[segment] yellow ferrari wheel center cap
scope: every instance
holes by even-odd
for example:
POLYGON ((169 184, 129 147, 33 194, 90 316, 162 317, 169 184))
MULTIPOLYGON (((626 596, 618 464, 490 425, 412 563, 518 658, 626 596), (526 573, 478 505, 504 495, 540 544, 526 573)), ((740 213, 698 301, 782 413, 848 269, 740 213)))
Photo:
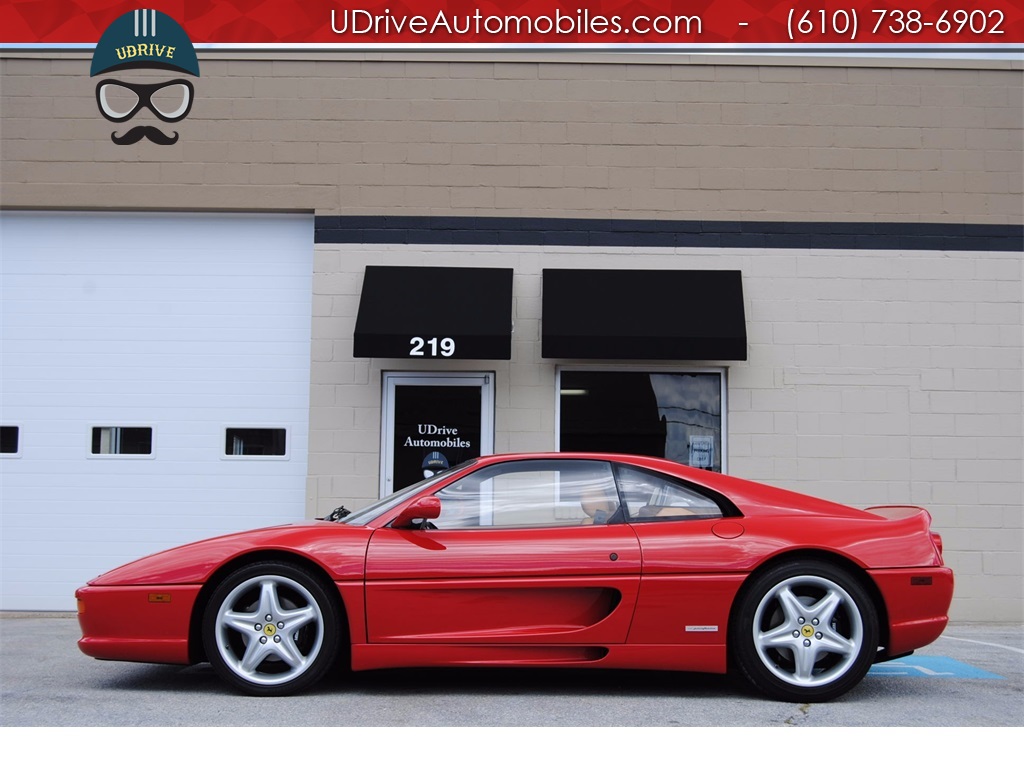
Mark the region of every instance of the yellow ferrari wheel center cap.
POLYGON ((801 630, 802 636, 810 638, 814 633, 812 626, 808 625, 804 625, 801 630))
POLYGON ((276 627, 272 624, 267 624, 264 628, 264 633, 268 636, 273 636, 276 632, 276 627))

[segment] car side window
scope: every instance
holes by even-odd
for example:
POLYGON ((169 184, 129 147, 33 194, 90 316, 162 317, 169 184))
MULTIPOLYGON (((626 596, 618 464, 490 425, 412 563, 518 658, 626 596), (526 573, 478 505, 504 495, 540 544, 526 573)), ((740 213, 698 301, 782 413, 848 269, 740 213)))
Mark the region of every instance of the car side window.
POLYGON ((679 481, 666 476, 619 465, 617 472, 620 491, 625 507, 627 522, 652 522, 689 519, 707 519, 723 517, 723 511, 714 500, 679 481))
POLYGON ((619 503, 611 467, 607 462, 583 460, 526 460, 508 462, 483 468, 466 476, 447 486, 435 495, 441 500, 441 514, 433 523, 440 529, 558 527, 600 524, 607 524, 618 510, 619 503))

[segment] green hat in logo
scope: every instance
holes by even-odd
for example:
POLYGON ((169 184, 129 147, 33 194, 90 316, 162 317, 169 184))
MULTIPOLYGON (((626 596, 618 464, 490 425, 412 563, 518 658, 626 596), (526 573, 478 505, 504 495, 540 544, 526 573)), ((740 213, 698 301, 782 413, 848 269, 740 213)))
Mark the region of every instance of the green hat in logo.
POLYGON ((126 13, 115 20, 104 32, 95 49, 90 72, 92 76, 115 70, 134 68, 162 68, 199 76, 199 66, 194 47, 182 27, 171 17, 159 11, 146 9, 126 13))

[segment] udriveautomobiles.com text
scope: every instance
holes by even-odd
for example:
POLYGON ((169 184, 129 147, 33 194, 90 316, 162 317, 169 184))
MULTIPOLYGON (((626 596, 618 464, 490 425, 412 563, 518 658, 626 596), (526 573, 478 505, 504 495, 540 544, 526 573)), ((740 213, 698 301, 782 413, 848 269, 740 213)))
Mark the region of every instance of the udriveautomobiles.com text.
POLYGON ((331 26, 334 33, 341 35, 372 35, 376 37, 392 35, 452 36, 577 35, 597 34, 622 35, 699 35, 703 31, 701 17, 692 15, 658 16, 639 15, 626 19, 618 15, 607 16, 593 13, 586 9, 579 9, 574 13, 566 13, 556 9, 552 15, 486 15, 480 11, 458 14, 440 10, 433 16, 392 12, 387 8, 380 14, 361 9, 331 10, 331 26))

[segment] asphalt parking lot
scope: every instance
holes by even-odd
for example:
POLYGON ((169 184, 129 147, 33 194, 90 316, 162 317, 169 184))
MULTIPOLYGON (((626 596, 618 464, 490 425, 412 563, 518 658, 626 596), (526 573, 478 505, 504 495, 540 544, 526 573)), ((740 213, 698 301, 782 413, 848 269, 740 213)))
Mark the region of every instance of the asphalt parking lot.
POLYGON ((937 642, 906 659, 875 666, 859 686, 838 701, 821 704, 792 704, 763 700, 718 675, 594 670, 405 670, 362 673, 328 681, 305 695, 288 698, 253 698, 233 694, 206 665, 185 668, 93 660, 77 651, 78 621, 70 615, 0 614, 0 726, 363 726, 493 726, 643 726, 647 727, 730 726, 808 728, 846 726, 999 726, 1024 727, 1024 628, 1016 625, 952 624, 937 642))

